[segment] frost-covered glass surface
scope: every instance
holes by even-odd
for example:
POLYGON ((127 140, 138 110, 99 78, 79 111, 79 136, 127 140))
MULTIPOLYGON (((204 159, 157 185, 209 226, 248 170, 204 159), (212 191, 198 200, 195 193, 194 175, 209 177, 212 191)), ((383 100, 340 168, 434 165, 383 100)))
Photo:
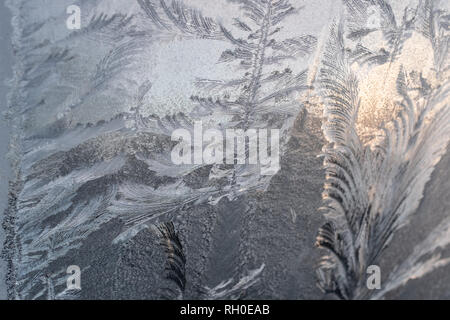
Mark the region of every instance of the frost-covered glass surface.
POLYGON ((7 295, 12 299, 130 299, 319 299, 325 296, 345 299, 388 298, 449 298, 449 266, 450 220, 446 211, 449 187, 447 146, 450 134, 448 43, 450 18, 446 1, 325 0, 315 1, 283 0, 93 0, 76 2, 40 0, 18 1, 6 1, 12 13, 14 61, 7 113, 11 136, 9 158, 12 165, 8 205, 4 218, 7 295), (225 138, 232 132, 250 134, 244 149, 208 139, 203 133, 225 138), (82 277, 81 290, 67 287, 67 267, 79 266, 82 277), (381 269, 381 288, 372 291, 366 280, 372 265, 381 269), (271 159, 280 158, 275 172, 262 155, 268 138, 271 159), (193 161, 178 163, 173 159, 177 147, 193 156, 193 161), (186 148, 173 133, 182 132, 193 140, 186 148), (259 148, 252 150, 250 132, 255 132, 259 148), (215 162, 206 161, 205 150, 214 150, 215 162), (241 150, 248 162, 238 162, 241 150), (252 152, 259 156, 252 164, 252 152), (230 163, 227 157, 238 158, 230 163))

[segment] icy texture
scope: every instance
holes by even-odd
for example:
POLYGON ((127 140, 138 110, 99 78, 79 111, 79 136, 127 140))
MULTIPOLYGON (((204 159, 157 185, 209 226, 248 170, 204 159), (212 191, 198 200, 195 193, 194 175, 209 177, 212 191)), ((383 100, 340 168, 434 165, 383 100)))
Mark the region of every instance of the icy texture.
POLYGON ((436 255, 426 263, 419 259, 448 245, 448 228, 440 227, 412 252, 411 257, 396 266, 383 291, 372 295, 364 289, 365 267, 376 262, 391 238, 417 210, 433 170, 446 150, 449 134, 448 81, 448 13, 433 9, 430 1, 411 2, 408 9, 382 1, 323 1, 305 2, 290 0, 92 0, 79 2, 82 14, 81 30, 68 30, 66 25, 68 1, 7 1, 13 14, 14 78, 7 114, 12 127, 10 158, 15 168, 4 225, 6 233, 4 256, 8 263, 7 286, 10 299, 95 299, 102 298, 193 299, 322 298, 314 276, 319 250, 313 248, 314 238, 325 218, 317 243, 332 251, 318 268, 320 288, 344 298, 384 297, 386 293, 432 271, 431 264, 445 265, 449 259, 436 255), (281 170, 274 176, 260 175, 260 165, 176 165, 171 161, 172 132, 182 127, 193 134, 195 121, 203 121, 203 129, 280 129, 281 170), (79 264, 82 272, 82 291, 66 290, 66 267, 79 264), (379 28, 364 28, 367 5, 378 5, 382 19, 379 28), (430 49, 423 51, 423 70, 416 65, 419 57, 410 50, 418 47, 430 49), (326 205, 324 218, 318 211, 322 188, 326 205), (324 165, 318 157, 324 144, 324 165))

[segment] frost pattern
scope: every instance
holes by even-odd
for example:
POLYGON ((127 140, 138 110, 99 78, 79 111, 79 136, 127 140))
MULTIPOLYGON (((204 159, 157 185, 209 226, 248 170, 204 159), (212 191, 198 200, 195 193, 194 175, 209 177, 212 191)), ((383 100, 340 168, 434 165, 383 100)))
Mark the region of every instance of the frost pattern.
MULTIPOLYGON (((348 7, 348 19, 333 27, 323 60, 320 78, 325 105, 323 130, 328 143, 324 149, 324 163, 326 170, 326 180, 323 193, 324 205, 322 209, 327 221, 320 230, 316 245, 327 250, 328 254, 324 256, 317 271, 319 284, 324 292, 332 293, 343 299, 381 298, 389 291, 404 284, 410 279, 421 276, 439 266, 446 265, 450 261, 433 252, 448 245, 448 230, 446 222, 435 230, 389 278, 380 292, 369 291, 366 286, 366 271, 368 266, 377 264, 396 231, 408 223, 411 215, 415 213, 423 196, 423 191, 434 168, 446 151, 450 132, 450 110, 448 106, 449 82, 441 81, 448 67, 447 51, 449 38, 447 25, 448 15, 437 9, 431 9, 431 1, 421 2, 417 9, 418 15, 403 19, 403 26, 397 29, 390 5, 384 1, 345 1, 348 7), (363 6, 371 3, 378 5, 385 20, 382 24, 383 34, 392 46, 391 58, 382 62, 389 65, 388 72, 393 68, 392 63, 401 52, 405 42, 404 31, 417 28, 423 32, 431 43, 434 54, 434 71, 428 80, 420 74, 420 81, 416 82, 418 72, 400 67, 396 82, 398 111, 392 120, 375 132, 365 143, 357 129, 358 112, 362 108, 357 68, 352 65, 354 51, 348 48, 344 36, 347 29, 352 39, 357 31, 360 36, 365 36, 354 26, 363 21, 358 18, 363 6), (433 254, 431 260, 419 261, 421 256, 433 254), (349 23, 349 28, 345 28, 345 23, 349 23)), ((410 9, 405 9, 406 16, 410 9)))
MULTIPOLYGON (((28 6, 25 1, 8 1, 14 16, 14 46, 17 53, 16 78, 10 100, 9 116, 16 129, 16 136, 12 143, 16 174, 10 197, 10 205, 6 220, 9 235, 4 254, 9 262, 8 288, 10 298, 64 298, 73 295, 65 291, 65 264, 67 259, 85 260, 88 245, 103 232, 108 232, 109 243, 98 242, 105 252, 111 248, 119 255, 141 237, 155 238, 155 232, 147 226, 160 226, 161 237, 172 245, 161 245, 157 239, 147 249, 159 257, 169 252, 168 263, 161 262, 169 268, 166 279, 153 278, 155 290, 167 298, 180 298, 184 289, 184 265, 190 253, 180 253, 190 239, 184 234, 177 235, 190 224, 204 225, 210 230, 205 235, 205 243, 217 241, 211 229, 220 218, 216 207, 225 198, 233 202, 246 193, 263 191, 270 181, 270 177, 260 175, 259 166, 229 165, 173 165, 169 154, 176 143, 170 139, 174 129, 184 128, 193 133, 194 120, 203 120, 205 129, 217 128, 223 131, 229 128, 268 128, 281 129, 282 149, 288 138, 288 131, 302 107, 295 94, 307 88, 305 62, 315 46, 315 37, 303 34, 285 38, 279 36, 285 17, 302 14, 286 0, 254 0, 230 1, 243 14, 228 27, 180 0, 137 0, 125 8, 117 2, 96 1, 81 2, 82 30, 72 31, 59 28, 65 9, 63 1, 43 15, 25 16, 28 6), (157 77, 152 76, 152 62, 159 46, 178 44, 184 41, 210 41, 228 47, 219 58, 219 63, 238 70, 236 79, 211 80, 201 79, 194 80, 197 93, 191 96, 191 108, 178 109, 169 104, 177 98, 167 97, 169 109, 156 105, 154 95, 158 88, 157 77), (208 208, 210 216, 191 221, 191 212, 198 207, 208 208), (168 278, 177 284, 178 289, 161 289, 168 278)), ((209 262, 224 254, 237 255, 240 249, 238 244, 210 254, 202 266, 206 271, 209 262)), ((191 280, 199 291, 185 294, 195 297, 203 295, 202 287, 213 286, 200 277, 191 280)), ((85 262, 77 262, 88 274, 96 272, 95 266, 85 262)), ((237 269, 223 277, 241 279, 243 270, 237 269)), ((238 284, 230 289, 234 296, 249 286, 238 284)), ((120 263, 128 263, 126 257, 114 257, 120 263)), ((112 273, 113 278, 123 271, 118 267, 112 273)), ((237 225, 242 219, 243 213, 237 216, 237 225)), ((33 4, 36 9, 45 2, 33 4)), ((217 292, 210 297, 225 295, 217 292)))

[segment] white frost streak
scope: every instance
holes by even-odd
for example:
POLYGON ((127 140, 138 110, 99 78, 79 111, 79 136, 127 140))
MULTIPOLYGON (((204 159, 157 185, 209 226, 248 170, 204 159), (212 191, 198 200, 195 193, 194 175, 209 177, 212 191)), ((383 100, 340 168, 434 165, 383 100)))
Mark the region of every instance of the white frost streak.
POLYGON ((236 284, 233 278, 227 280, 222 282, 213 288, 206 287, 206 299, 214 300, 225 299, 238 299, 240 293, 252 286, 259 280, 258 278, 264 269, 266 264, 262 264, 259 268, 249 271, 248 275, 243 277, 236 284))

